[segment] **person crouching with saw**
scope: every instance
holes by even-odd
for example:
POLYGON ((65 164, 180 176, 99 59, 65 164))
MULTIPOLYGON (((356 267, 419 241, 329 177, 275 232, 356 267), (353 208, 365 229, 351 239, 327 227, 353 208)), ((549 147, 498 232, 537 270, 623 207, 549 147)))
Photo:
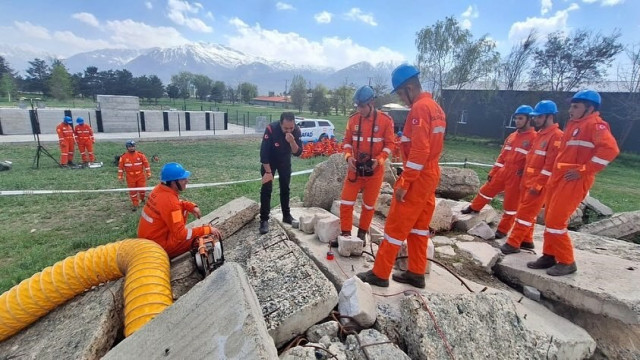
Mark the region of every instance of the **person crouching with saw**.
POLYGON ((179 194, 186 189, 190 172, 186 170, 178 163, 172 162, 164 165, 161 171, 160 177, 161 183, 154 187, 141 213, 138 228, 138 237, 148 239, 156 242, 166 251, 170 259, 182 254, 191 250, 195 240, 204 236, 211 235, 219 241, 222 239, 222 234, 218 229, 208 224, 191 228, 186 228, 187 217, 189 212, 199 219, 203 214, 195 203, 179 199, 179 194))
MULTIPOLYGON (((394 133, 393 120, 386 114, 375 109, 375 97, 373 89, 369 86, 362 86, 354 93, 353 101, 358 111, 349 118, 344 139, 344 149, 345 159, 348 164, 347 176, 344 181, 340 203, 340 220, 341 236, 351 236, 351 232, 353 220, 353 212, 357 194, 361 191, 363 192, 361 213, 358 228, 357 236, 366 244, 366 239, 374 213, 375 207, 383 180, 385 168, 385 161, 394 149, 394 133)), ((335 247, 339 245, 336 240, 330 244, 335 247)))

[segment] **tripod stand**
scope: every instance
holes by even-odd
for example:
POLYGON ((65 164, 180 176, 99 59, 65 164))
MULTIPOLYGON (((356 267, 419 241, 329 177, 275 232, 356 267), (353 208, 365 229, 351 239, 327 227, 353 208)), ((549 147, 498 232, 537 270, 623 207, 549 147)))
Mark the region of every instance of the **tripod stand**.
POLYGON ((40 157, 41 153, 43 153, 52 159, 59 166, 60 164, 48 151, 41 143, 39 134, 40 132, 40 125, 38 117, 37 109, 35 108, 33 103, 33 99, 30 99, 32 109, 33 113, 34 127, 33 126, 34 133, 37 143, 37 147, 36 152, 33 163, 33 168, 39 168, 40 157))

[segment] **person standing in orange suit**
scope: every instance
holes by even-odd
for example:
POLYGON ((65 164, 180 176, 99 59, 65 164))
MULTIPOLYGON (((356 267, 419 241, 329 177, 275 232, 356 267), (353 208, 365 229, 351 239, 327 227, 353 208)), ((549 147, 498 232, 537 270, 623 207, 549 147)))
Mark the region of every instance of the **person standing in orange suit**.
POLYGON ((407 240, 408 256, 408 270, 392 275, 393 280, 420 288, 425 288, 424 276, 427 266, 427 247, 430 233, 429 226, 435 207, 435 193, 440 177, 440 168, 438 163, 443 147, 446 124, 444 112, 428 92, 423 92, 419 79, 420 72, 416 67, 403 63, 392 72, 393 92, 397 93, 401 101, 411 107, 406 119, 401 140, 401 152, 404 170, 394 185, 394 193, 384 230, 384 236, 379 248, 372 270, 356 274, 363 281, 377 286, 388 287, 390 275, 398 252, 403 242, 407 240))
POLYGON ((87 124, 85 124, 84 120, 81 116, 76 119, 77 124, 74 130, 79 151, 81 155, 82 161, 85 166, 95 161, 94 149, 94 145, 95 141, 94 134, 92 128, 87 124))
MULTIPOLYGON (((149 163, 146 157, 143 153, 136 150, 136 143, 132 140, 128 140, 125 145, 128 150, 120 157, 119 161, 118 180, 122 182, 124 180, 124 176, 126 173, 126 180, 128 188, 138 188, 147 186, 146 180, 151 178, 151 172, 149 163)), ((139 203, 144 201, 146 192, 145 190, 136 190, 134 191, 129 191, 130 198, 132 203, 132 211, 135 211, 138 207, 139 203)))
POLYGON ((499 193, 504 191, 503 214, 494 237, 498 239, 505 237, 513 225, 520 198, 521 181, 523 176, 526 158, 536 134, 535 130, 530 125, 530 113, 534 110, 528 105, 521 105, 516 110, 513 115, 515 121, 516 131, 509 135, 505 141, 500 154, 488 175, 487 180, 469 206, 462 210, 462 214, 477 213, 499 193))
MULTIPOLYGON (((357 194, 361 191, 363 192, 361 213, 358 228, 357 237, 366 242, 366 238, 374 213, 376 203, 384 177, 385 161, 394 149, 393 136, 393 120, 386 114, 375 109, 374 104, 375 99, 374 90, 369 86, 362 86, 354 93, 353 100, 358 111, 349 118, 345 134, 343 148, 348 167, 342 190, 340 205, 340 224, 342 236, 351 236, 351 230, 353 223, 353 212, 357 194)), ((337 246, 337 240, 331 246, 337 246)))
POLYGON ((551 177, 547 185, 548 191, 545 200, 545 223, 543 255, 535 261, 527 263, 528 268, 545 269, 547 274, 553 276, 564 276, 577 271, 572 243, 567 228, 570 217, 585 197, 595 180, 595 176, 617 157, 619 150, 617 143, 610 131, 609 125, 600 117, 601 95, 594 90, 580 90, 572 97, 569 113, 569 121, 564 131, 558 155, 555 161, 551 177))
POLYGON ((507 241, 500 248, 501 252, 506 255, 520 252, 520 248, 533 249, 533 228, 537 216, 544 203, 544 199, 546 191, 546 185, 550 177, 560 144, 563 133, 555 121, 555 117, 558 111, 555 102, 548 100, 542 100, 535 107, 534 111, 530 113, 534 127, 538 129, 538 133, 526 158, 525 170, 522 181, 523 186, 520 203, 518 207, 514 225, 507 241))
POLYGON ((73 122, 71 116, 65 116, 63 121, 56 127, 56 131, 58 136, 61 155, 60 156, 60 166, 66 168, 74 165, 73 162, 75 144, 74 135, 73 122))
POLYGON ((154 187, 141 213, 138 228, 138 237, 155 241, 167 252, 169 258, 173 258, 190 250, 194 239, 201 236, 211 234, 221 240, 222 235, 218 229, 209 225, 186 228, 187 217, 190 212, 197 218, 202 216, 200 208, 195 203, 179 199, 180 193, 186 189, 190 172, 184 169, 180 163, 168 163, 163 166, 160 175, 161 183, 154 187))

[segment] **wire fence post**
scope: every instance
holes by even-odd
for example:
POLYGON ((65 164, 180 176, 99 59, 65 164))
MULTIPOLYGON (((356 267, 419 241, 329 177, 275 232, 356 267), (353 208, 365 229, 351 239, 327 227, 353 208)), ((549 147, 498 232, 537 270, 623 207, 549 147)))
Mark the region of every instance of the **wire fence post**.
POLYGON ((465 157, 464 161, 463 168, 467 168, 467 158, 465 157))

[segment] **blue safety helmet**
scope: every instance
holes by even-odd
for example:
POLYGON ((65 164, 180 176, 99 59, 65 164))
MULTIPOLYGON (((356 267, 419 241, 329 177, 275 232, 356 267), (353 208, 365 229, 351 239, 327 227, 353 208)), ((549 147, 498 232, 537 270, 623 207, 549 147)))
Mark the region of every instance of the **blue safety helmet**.
POLYGON ((69 116, 65 116, 64 118, 64 122, 68 124, 72 124, 73 122, 71 117, 69 116))
POLYGON ((402 131, 398 131, 397 134, 397 136, 402 136, 403 134, 403 132, 402 131))
POLYGON ((405 63, 398 66, 397 68, 393 70, 392 75, 392 83, 393 89, 391 93, 394 93, 411 78, 420 74, 420 71, 414 66, 405 63))
POLYGON ((536 104, 535 109, 530 114, 531 116, 546 115, 554 115, 558 113, 558 109, 556 103, 550 100, 542 100, 536 104))
POLYGON ((136 145, 135 141, 131 140, 127 140, 129 141, 126 141, 125 146, 127 148, 132 146, 135 147, 136 145))
POLYGON ((77 124, 80 125, 84 124, 84 119, 82 117, 78 117, 76 120, 77 124))
POLYGON ((520 105, 515 111, 513 115, 525 115, 529 116, 534 110, 531 106, 527 105, 520 105))
POLYGON ((164 165, 161 170, 160 177, 161 182, 167 182, 175 180, 187 179, 190 175, 189 171, 185 170, 181 164, 173 162, 164 165))
POLYGON ((579 102, 585 102, 583 101, 590 102, 594 106, 595 110, 599 110, 601 103, 601 97, 599 93, 593 90, 587 90, 583 90, 579 91, 573 96, 571 101, 572 103, 579 102))
POLYGON ((365 104, 369 102, 374 99, 375 96, 374 91, 371 86, 366 85, 361 87, 354 93, 353 100, 355 106, 357 106, 365 104))

